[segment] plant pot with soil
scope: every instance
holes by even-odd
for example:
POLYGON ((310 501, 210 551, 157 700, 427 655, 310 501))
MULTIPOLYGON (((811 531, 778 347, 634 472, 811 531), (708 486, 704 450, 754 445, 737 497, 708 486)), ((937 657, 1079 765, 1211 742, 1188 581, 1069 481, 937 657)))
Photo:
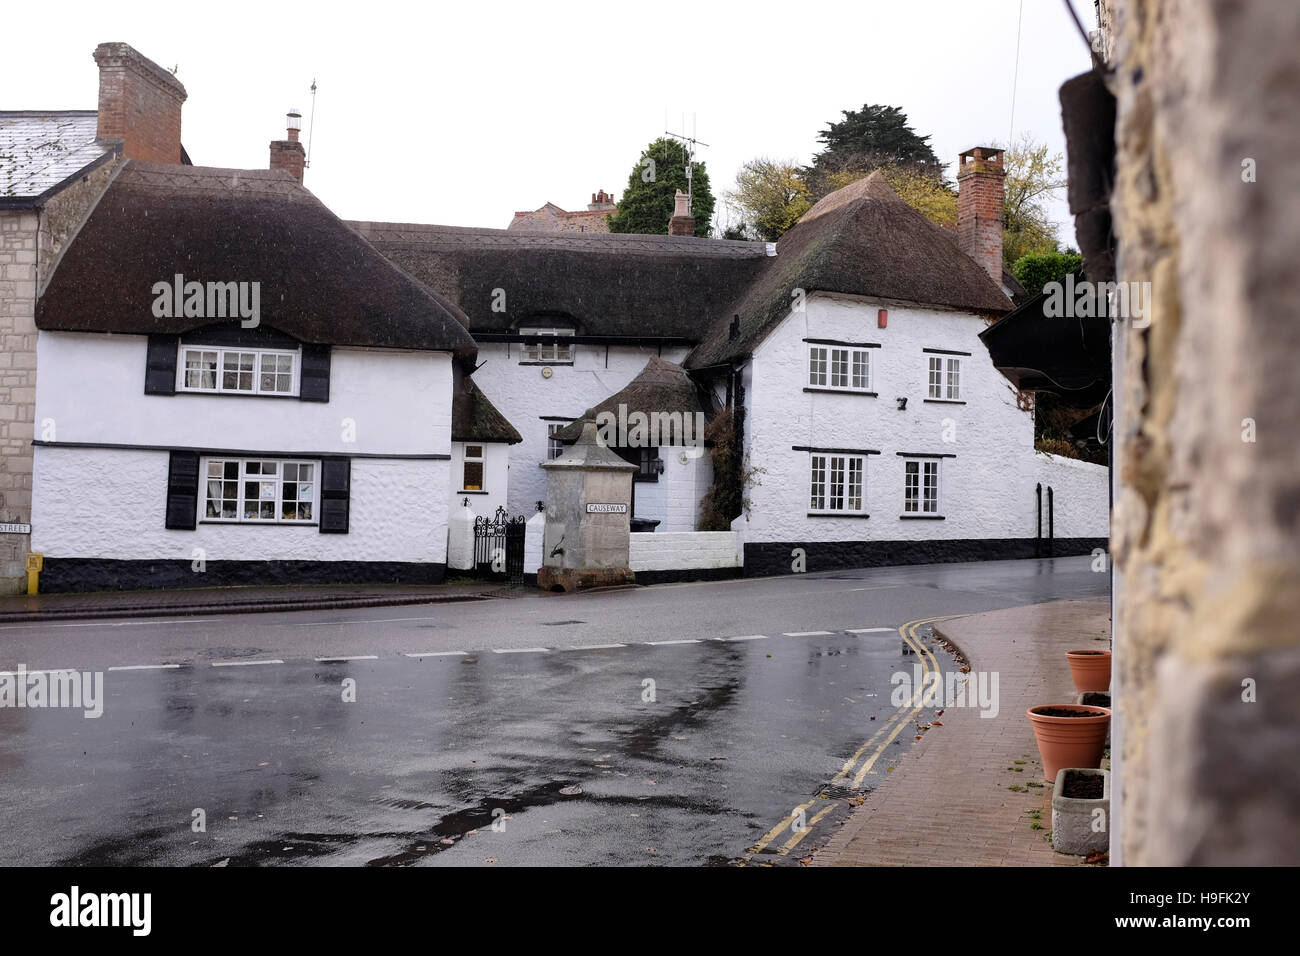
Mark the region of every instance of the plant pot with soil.
POLYGON ((1073 682, 1077 691, 1081 692, 1096 691, 1107 691, 1110 685, 1111 667, 1111 652, 1107 650, 1079 650, 1066 652, 1073 682))
POLYGON ((1084 856, 1096 852, 1107 852, 1109 848, 1110 776, 1108 771, 1082 768, 1065 768, 1059 772, 1053 789, 1051 842, 1056 852, 1084 856))
POLYGON ((1047 782, 1055 782, 1058 771, 1063 768, 1099 768, 1104 751, 1111 711, 1107 708, 1086 705, 1063 704, 1059 705, 1039 705, 1028 709, 1027 714, 1033 727, 1044 770, 1047 782))

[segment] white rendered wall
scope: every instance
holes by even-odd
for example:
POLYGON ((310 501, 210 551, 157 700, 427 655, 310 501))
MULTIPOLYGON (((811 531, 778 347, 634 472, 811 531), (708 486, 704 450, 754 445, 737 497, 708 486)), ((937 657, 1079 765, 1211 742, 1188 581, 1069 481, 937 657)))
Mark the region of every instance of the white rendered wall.
POLYGON ((448 479, 447 460, 352 459, 349 534, 321 534, 317 527, 248 524, 200 523, 194 531, 168 530, 164 526, 169 458, 168 452, 47 447, 36 446, 32 549, 52 558, 151 559, 192 559, 192 548, 203 548, 207 561, 274 560, 445 562, 447 543, 447 509, 429 504, 446 501, 441 491, 430 495, 430 489, 445 489, 448 479))
POLYGON ((994 366, 978 334, 987 326, 981 318, 963 313, 871 300, 818 294, 807 299, 805 312, 792 314, 758 347, 746 372, 746 447, 752 464, 765 469, 748 493, 752 503, 746 532, 750 541, 840 541, 1032 537, 1035 532, 1035 482, 1053 483, 1056 493, 1056 537, 1105 536, 1108 525, 1107 469, 1034 452, 1032 414, 1018 409, 1015 392, 994 366), (792 451, 792 446, 880 450, 866 461, 865 505, 870 518, 809 517, 809 453, 792 451), (871 351, 871 388, 878 397, 807 391, 807 337, 881 344, 871 351), (945 520, 904 520, 904 461, 897 452, 955 454, 940 465, 940 511, 945 520), (928 355, 923 348, 962 351, 961 404, 927 403, 928 355), (877 328, 877 309, 888 308, 888 328, 877 328), (906 410, 898 410, 898 397, 908 398, 906 410))
MULTIPOLYGON (((268 452, 312 451, 339 454, 449 454, 452 377, 451 355, 440 352, 332 348, 329 402, 304 402, 294 398, 194 394, 144 395, 146 336, 41 331, 37 343, 36 435, 42 438, 47 418, 53 422, 57 442, 95 442, 176 447, 209 447, 268 452), (346 418, 355 424, 355 441, 345 441, 346 418)), ((440 487, 425 490, 446 501, 440 487)))
POLYGON ((463 499, 467 498, 476 514, 491 517, 498 507, 507 505, 507 490, 509 478, 509 445, 502 443, 483 443, 484 455, 484 490, 488 493, 466 493, 463 489, 463 477, 464 442, 453 442, 451 447, 449 508, 453 511, 461 507, 463 499))
POLYGON ((545 500, 546 476, 540 465, 547 458, 547 423, 541 416, 563 416, 566 424, 627 385, 645 366, 651 356, 658 355, 667 361, 680 363, 686 355, 687 349, 634 348, 622 346, 574 345, 574 365, 551 365, 552 377, 543 378, 543 365, 520 365, 520 346, 516 343, 503 344, 487 343, 480 346, 478 361, 484 364, 474 374, 474 381, 493 404, 523 436, 523 442, 509 446, 510 472, 507 506, 510 514, 533 514, 536 500, 545 500))
POLYGON ((721 532, 667 533, 635 533, 630 536, 630 567, 634 572, 648 571, 728 568, 741 566, 742 538, 738 532, 721 532))

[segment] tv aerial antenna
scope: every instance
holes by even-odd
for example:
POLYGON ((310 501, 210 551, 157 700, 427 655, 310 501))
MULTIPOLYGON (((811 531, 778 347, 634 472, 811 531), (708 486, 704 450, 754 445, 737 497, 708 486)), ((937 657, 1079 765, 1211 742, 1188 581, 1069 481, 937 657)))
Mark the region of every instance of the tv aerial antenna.
POLYGON ((311 147, 312 137, 314 133, 314 118, 316 102, 317 84, 314 77, 310 87, 310 92, 312 101, 312 105, 306 157, 304 163, 304 168, 310 168, 311 147))
MULTIPOLYGON (((685 168, 688 186, 688 203, 693 215, 693 170, 697 148, 701 146, 708 148, 709 144, 699 141, 696 137, 697 128, 696 115, 692 113, 692 134, 688 137, 684 133, 680 134, 665 130, 665 135, 683 144, 686 156, 685 168)), ((684 131, 685 125, 683 115, 682 127, 684 131)), ((667 120, 665 116, 665 126, 667 126, 667 120)))

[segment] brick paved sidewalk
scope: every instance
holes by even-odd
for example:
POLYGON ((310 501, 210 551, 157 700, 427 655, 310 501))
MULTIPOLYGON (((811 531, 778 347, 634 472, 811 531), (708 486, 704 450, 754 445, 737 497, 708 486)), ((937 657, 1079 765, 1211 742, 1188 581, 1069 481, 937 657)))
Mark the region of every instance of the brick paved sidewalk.
POLYGON ((999 672, 999 710, 997 718, 981 718, 976 708, 950 708, 879 785, 811 861, 814 866, 1079 865, 1083 859, 1054 853, 1046 839, 1051 823, 1051 789, 1045 782, 1026 708, 1039 704, 1071 702, 1075 694, 1064 651, 1077 648, 1108 648, 1095 637, 1110 637, 1109 600, 1056 602, 968 616, 940 623, 935 630, 962 650, 974 671, 999 672), (1007 788, 1031 782, 1045 784, 1018 792, 1007 788), (1032 829, 1034 809, 1040 811, 1041 829, 1032 829), (1022 773, 1012 770, 1017 761, 1025 761, 1022 773))
POLYGON ((188 616, 197 615, 407 605, 537 594, 534 588, 511 588, 487 580, 456 579, 440 585, 348 585, 204 588, 6 596, 0 597, 0 623, 119 617, 188 616))

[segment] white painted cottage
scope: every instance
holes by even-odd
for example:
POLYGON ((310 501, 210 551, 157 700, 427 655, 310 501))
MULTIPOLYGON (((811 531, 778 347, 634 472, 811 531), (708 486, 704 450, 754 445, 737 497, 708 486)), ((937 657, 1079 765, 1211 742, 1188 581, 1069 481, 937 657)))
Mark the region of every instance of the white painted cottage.
POLYGON ((466 407, 467 432, 454 434, 453 399, 476 352, 461 310, 399 270, 333 215, 287 171, 233 170, 127 161, 61 258, 39 297, 32 548, 45 555, 42 590, 289 583, 441 581, 446 560, 448 492, 468 475, 451 476, 454 439, 474 440, 513 436, 495 424, 481 395, 466 407))

